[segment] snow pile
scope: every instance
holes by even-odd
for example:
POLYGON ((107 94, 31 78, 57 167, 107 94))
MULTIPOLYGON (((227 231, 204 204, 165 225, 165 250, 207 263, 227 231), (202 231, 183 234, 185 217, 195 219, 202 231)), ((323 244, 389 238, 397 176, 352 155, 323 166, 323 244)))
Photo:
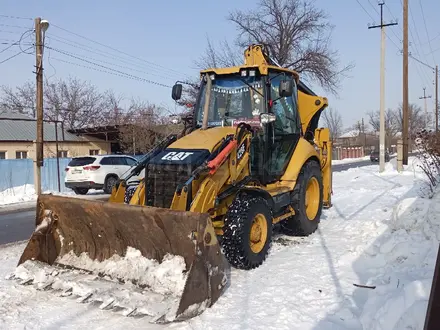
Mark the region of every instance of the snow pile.
POLYGON ((35 190, 33 185, 26 184, 22 186, 10 188, 0 192, 0 205, 4 205, 16 203, 27 202, 36 200, 35 190))
POLYGON ((377 253, 371 253, 372 260, 363 260, 374 267, 369 272, 375 274, 366 281, 372 285, 377 285, 376 289, 369 293, 361 317, 362 326, 366 329, 423 329, 434 269, 440 238, 440 191, 432 199, 411 197, 401 200, 394 208, 390 224, 390 232, 379 241, 377 253))
MULTIPOLYGON (((165 255, 161 262, 143 257, 140 251, 129 246, 125 256, 114 255, 110 258, 100 262, 96 260, 92 260, 87 253, 82 253, 79 257, 71 251, 55 261, 58 263, 64 265, 72 266, 79 269, 87 270, 95 274, 104 274, 112 278, 126 282, 130 281, 149 288, 149 290, 160 294, 169 295, 180 297, 183 291, 186 281, 185 262, 183 256, 173 256, 169 254, 165 255)), ((15 269, 14 276, 24 281, 32 279, 36 282, 47 281, 46 276, 42 276, 40 272, 33 274, 32 272, 34 261, 28 260, 15 269)))
POLYGON ((121 256, 115 255, 108 259, 101 262, 90 259, 86 253, 82 253, 78 258, 72 251, 56 261, 61 264, 70 265, 79 268, 88 270, 94 273, 103 273, 115 278, 121 279, 125 281, 134 281, 139 284, 147 286, 153 291, 162 294, 168 294, 178 296, 182 294, 186 280, 186 275, 185 271, 186 267, 185 262, 183 257, 166 254, 161 262, 143 257, 140 251, 129 246, 125 256, 121 256))

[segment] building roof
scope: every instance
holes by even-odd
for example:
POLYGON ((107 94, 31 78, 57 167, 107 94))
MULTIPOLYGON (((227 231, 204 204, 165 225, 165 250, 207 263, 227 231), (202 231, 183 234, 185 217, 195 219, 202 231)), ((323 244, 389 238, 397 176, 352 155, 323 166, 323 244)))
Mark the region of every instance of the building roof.
MULTIPOLYGON (((5 112, 0 113, 0 141, 36 141, 36 136, 37 124, 36 120, 27 116, 22 114, 3 111, 5 112)), ((64 141, 63 138, 63 131, 59 123, 57 131, 59 141, 80 142, 86 142, 89 140, 71 133, 64 129, 64 141)), ((56 136, 55 123, 51 122, 43 122, 43 137, 44 141, 56 141, 56 136)))
POLYGON ((340 134, 340 138, 346 138, 355 137, 359 136, 359 130, 351 130, 346 132, 341 135, 340 134))

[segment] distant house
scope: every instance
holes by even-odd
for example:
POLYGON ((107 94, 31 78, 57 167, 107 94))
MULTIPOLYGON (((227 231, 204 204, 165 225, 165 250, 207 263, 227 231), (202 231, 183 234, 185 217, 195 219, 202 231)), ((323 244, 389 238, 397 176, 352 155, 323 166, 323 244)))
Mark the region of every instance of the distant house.
MULTIPOLYGON (((28 117, 24 115, 10 112, 2 112, 0 115, 0 159, 21 159, 25 158, 36 159, 36 138, 37 124, 35 119, 28 117)), ((58 157, 69 157, 85 155, 107 154, 110 153, 110 142, 104 140, 96 137, 85 135, 73 134, 62 128, 60 123, 55 129, 55 123, 51 122, 44 122, 43 127, 44 151, 44 158, 56 157, 56 142, 58 139, 58 157)))
POLYGON ((379 135, 374 132, 366 132, 364 133, 358 130, 349 130, 338 137, 340 138, 335 139, 334 145, 342 147, 363 147, 369 149, 374 149, 374 146, 378 144, 379 140, 379 135))

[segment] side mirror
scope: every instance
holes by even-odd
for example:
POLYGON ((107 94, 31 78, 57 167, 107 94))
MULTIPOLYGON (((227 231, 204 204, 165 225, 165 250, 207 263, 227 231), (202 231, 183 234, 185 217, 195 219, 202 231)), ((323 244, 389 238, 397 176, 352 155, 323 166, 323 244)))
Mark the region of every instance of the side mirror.
POLYGON ((276 115, 272 113, 264 113, 260 114, 260 120, 261 124, 265 125, 269 123, 274 122, 276 119, 276 115))
POLYGON ((182 84, 175 84, 172 89, 172 99, 176 101, 180 99, 182 95, 182 84))
POLYGON ((279 86, 279 96, 282 97, 287 97, 292 96, 293 92, 293 84, 291 80, 281 80, 279 86))

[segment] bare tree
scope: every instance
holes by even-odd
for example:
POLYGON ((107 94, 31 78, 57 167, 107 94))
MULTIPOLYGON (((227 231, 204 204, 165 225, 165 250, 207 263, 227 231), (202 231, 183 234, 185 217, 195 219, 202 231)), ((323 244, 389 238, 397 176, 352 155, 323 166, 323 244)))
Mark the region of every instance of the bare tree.
POLYGON ((336 109, 330 108, 323 110, 323 115, 324 125, 329 128, 331 136, 331 140, 333 141, 339 137, 342 133, 343 126, 342 117, 336 109))
POLYGON ((36 96, 35 83, 27 82, 21 86, 16 87, 15 90, 8 86, 0 86, 0 103, 4 110, 15 111, 29 116, 35 119, 36 115, 36 96))
POLYGON ((132 100, 130 105, 125 112, 124 122, 120 127, 120 139, 121 147, 127 152, 133 153, 140 152, 147 152, 163 137, 170 133, 169 124, 163 114, 164 110, 156 105, 137 100, 132 100))
POLYGON ((46 88, 45 99, 46 97, 46 108, 45 115, 52 120, 58 119, 63 121, 67 127, 72 129, 77 128, 81 128, 91 126, 101 125, 105 119, 105 113, 107 109, 105 109, 104 95, 98 91, 96 87, 85 81, 70 77, 66 80, 59 80, 55 83, 51 84, 45 83, 50 88, 46 88))
MULTIPOLYGON (((408 110, 409 134, 411 139, 415 139, 416 135, 418 131, 424 128, 424 115, 421 107, 411 102, 408 106, 408 110)), ((403 108, 401 103, 395 111, 397 129, 401 132, 403 131, 403 108)))
POLYGON ((216 51, 209 41, 206 52, 196 64, 203 67, 236 63, 237 54, 250 44, 257 43, 266 45, 271 55, 281 66, 295 70, 301 74, 303 80, 310 80, 318 83, 327 91, 337 95, 342 80, 355 64, 351 64, 341 67, 338 52, 331 49, 331 34, 334 27, 329 23, 327 13, 315 7, 313 0, 260 0, 256 10, 243 11, 239 10, 229 13, 228 20, 235 24, 238 33, 235 44, 241 49, 236 51, 226 43, 222 44, 223 51, 216 51))
POLYGON ((243 61, 241 56, 239 56, 239 51, 233 46, 231 46, 227 40, 220 42, 220 50, 217 50, 210 40, 211 39, 207 38, 207 46, 203 55, 199 59, 195 61, 196 67, 205 69, 207 68, 224 67, 237 66, 243 61))
MULTIPOLYGON (((110 105, 118 100, 116 96, 111 96, 111 92, 105 93, 99 92, 96 87, 85 81, 70 77, 66 80, 60 79, 54 82, 45 81, 44 90, 44 118, 50 120, 57 120, 62 121, 67 129, 81 128, 88 126, 100 125, 106 120, 110 105)), ((34 118, 36 117, 35 90, 35 84, 28 82, 21 86, 18 86, 15 90, 7 86, 1 86, 0 103, 6 109, 29 115, 34 118)))
POLYGON ((122 102, 124 98, 122 95, 118 94, 111 90, 108 90, 103 93, 103 101, 102 105, 103 111, 103 116, 102 125, 123 125, 130 121, 136 114, 139 109, 144 106, 144 102, 132 99, 130 104, 128 106, 124 106, 122 102))
MULTIPOLYGON (((396 135, 399 131, 399 127, 397 121, 394 111, 391 109, 387 109, 385 112, 385 131, 386 145, 390 146, 392 140, 396 135)), ((368 114, 369 119, 369 123, 376 132, 380 132, 380 110, 376 111, 370 111, 368 114)))

